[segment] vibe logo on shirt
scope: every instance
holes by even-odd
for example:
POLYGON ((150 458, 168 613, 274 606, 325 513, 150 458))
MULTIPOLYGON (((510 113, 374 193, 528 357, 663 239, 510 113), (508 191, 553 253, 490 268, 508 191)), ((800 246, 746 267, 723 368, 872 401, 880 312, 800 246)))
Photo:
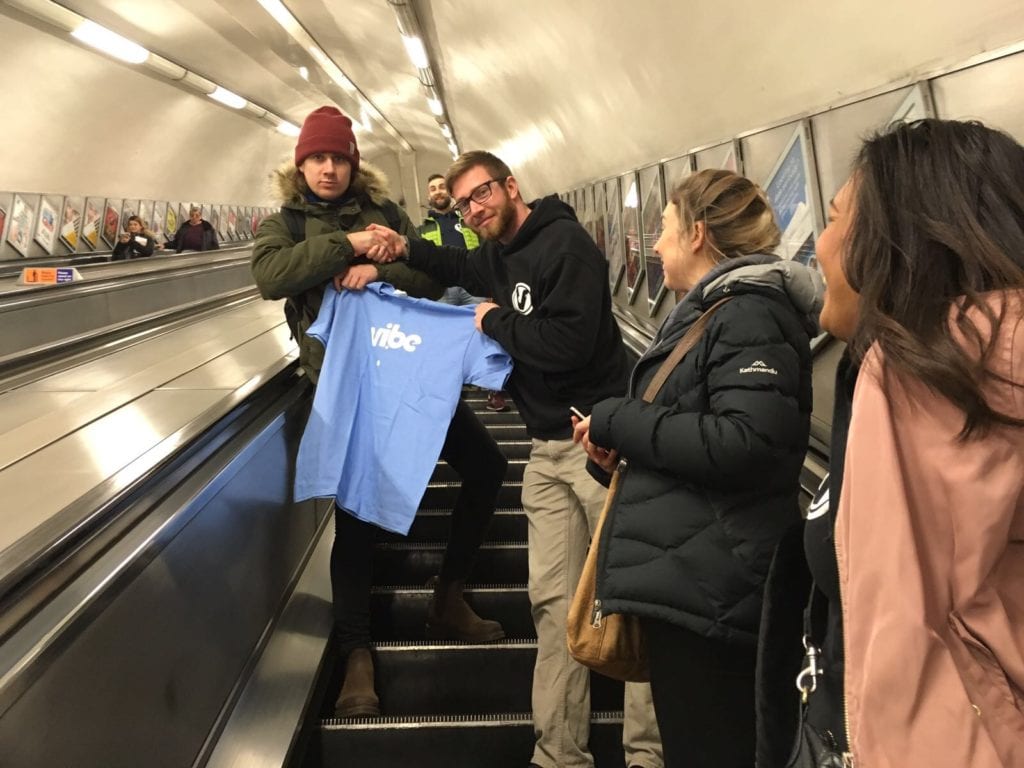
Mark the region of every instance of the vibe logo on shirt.
POLYGON ((371 344, 376 347, 387 349, 401 349, 408 352, 415 352, 417 347, 422 341, 421 335, 413 334, 407 334, 401 331, 399 324, 389 323, 382 328, 371 327, 371 344))

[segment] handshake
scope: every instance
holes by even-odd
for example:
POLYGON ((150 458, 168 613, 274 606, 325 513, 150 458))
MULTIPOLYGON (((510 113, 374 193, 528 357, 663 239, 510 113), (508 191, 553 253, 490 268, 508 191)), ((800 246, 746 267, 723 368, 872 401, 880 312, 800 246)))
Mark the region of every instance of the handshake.
POLYGON ((385 226, 374 224, 370 224, 365 231, 351 233, 347 235, 356 256, 363 256, 376 263, 388 263, 408 256, 408 241, 406 237, 385 226))

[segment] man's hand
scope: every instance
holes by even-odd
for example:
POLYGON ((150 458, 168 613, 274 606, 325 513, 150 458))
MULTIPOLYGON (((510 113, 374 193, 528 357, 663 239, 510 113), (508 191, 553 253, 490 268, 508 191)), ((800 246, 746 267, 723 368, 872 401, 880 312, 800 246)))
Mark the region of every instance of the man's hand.
POLYGON ((380 263, 388 263, 407 255, 407 238, 393 230, 382 225, 369 224, 366 231, 373 233, 377 239, 373 247, 369 249, 365 255, 371 260, 380 263))
POLYGON ((376 266, 369 264, 352 265, 333 278, 334 288, 340 292, 344 288, 352 290, 361 290, 365 288, 367 284, 378 280, 379 274, 376 266))
POLYGON ((486 301, 475 306, 475 328, 483 334, 482 322, 483 324, 483 317, 492 310, 498 308, 498 305, 492 302, 486 301))
POLYGON ((575 416, 571 416, 573 427, 573 443, 581 443, 588 457, 606 472, 611 473, 615 468, 618 458, 618 451, 602 448, 594 445, 589 439, 590 415, 582 420, 575 416))
MULTIPOLYGON (((346 234, 356 256, 364 256, 371 258, 371 254, 376 252, 387 251, 388 243, 388 238, 382 234, 371 229, 346 234)), ((394 261, 394 256, 372 259, 376 261, 394 261)))

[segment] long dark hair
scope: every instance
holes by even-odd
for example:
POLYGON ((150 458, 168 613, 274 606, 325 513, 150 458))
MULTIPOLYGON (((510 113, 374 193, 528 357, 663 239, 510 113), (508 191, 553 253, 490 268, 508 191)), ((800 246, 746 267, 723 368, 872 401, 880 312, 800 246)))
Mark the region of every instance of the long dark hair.
POLYGON ((1006 302, 987 302, 984 292, 1024 288, 1024 148, 1007 135, 978 123, 930 119, 895 126, 865 141, 854 168, 854 213, 844 267, 849 283, 860 295, 860 318, 850 346, 859 359, 877 340, 895 374, 917 378, 963 411, 966 419, 959 438, 966 439, 996 424, 1024 426, 1024 422, 990 408, 982 388, 993 379, 1021 387, 996 374, 987 366, 1006 313, 1006 302), (974 308, 985 319, 980 328, 968 314, 974 308), (967 346, 958 341, 951 326, 951 310, 953 319, 967 346))

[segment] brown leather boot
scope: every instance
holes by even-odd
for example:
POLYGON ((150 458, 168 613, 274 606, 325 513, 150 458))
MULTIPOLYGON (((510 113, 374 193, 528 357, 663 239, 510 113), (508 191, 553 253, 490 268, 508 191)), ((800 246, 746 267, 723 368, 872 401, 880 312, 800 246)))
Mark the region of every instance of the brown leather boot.
POLYGON ((374 688, 374 668, 371 654, 368 648, 358 648, 350 652, 347 662, 344 682, 335 705, 335 714, 337 718, 371 717, 380 716, 379 700, 374 688))
POLYGON ((427 584, 435 589, 428 609, 426 627, 426 638, 434 640, 457 640, 476 643, 499 640, 505 637, 505 633, 499 622, 481 619, 463 599, 464 581, 443 581, 435 575, 427 584))

